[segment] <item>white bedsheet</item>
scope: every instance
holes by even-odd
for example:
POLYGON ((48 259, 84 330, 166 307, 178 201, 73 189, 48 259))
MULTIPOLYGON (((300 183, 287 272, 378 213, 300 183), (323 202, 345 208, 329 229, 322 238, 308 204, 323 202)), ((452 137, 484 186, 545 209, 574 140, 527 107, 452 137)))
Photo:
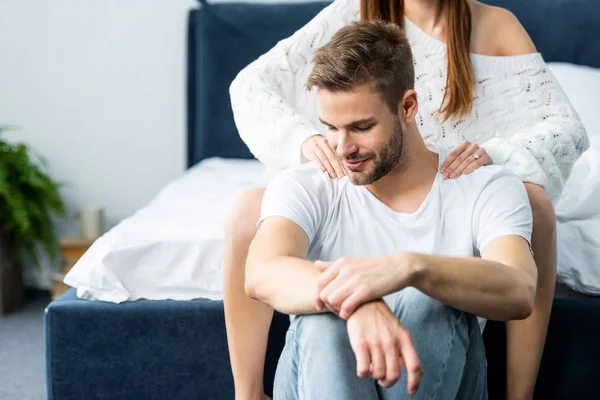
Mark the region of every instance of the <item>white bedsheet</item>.
MULTIPOLYGON (((181 300, 197 298, 222 299, 222 263, 224 224, 227 213, 237 195, 247 189, 264 186, 272 174, 257 161, 247 160, 228 160, 215 158, 204 161, 164 188, 151 203, 118 225, 98 240, 65 277, 65 283, 78 288, 78 297, 115 302, 140 299, 174 299, 181 300)), ((551 70, 564 88, 587 128, 593 146, 576 163, 556 209, 558 220, 558 280, 577 292, 600 295, 600 108, 600 70, 566 64, 550 64, 551 70)))
POLYGON ((119 303, 126 300, 149 299, 171 299, 182 300, 196 298, 222 299, 222 263, 224 224, 227 213, 237 195, 247 189, 263 186, 269 174, 257 160, 229 160, 214 158, 202 162, 168 185, 146 206, 98 239, 65 277, 65 283, 77 288, 78 297, 119 303))
POLYGON ((567 183, 563 196, 557 205, 556 210, 558 220, 557 227, 558 253, 558 280, 577 292, 595 295, 600 295, 600 144, 597 137, 590 148, 575 165, 571 177, 567 183))
POLYGON ((600 69, 574 65, 565 63, 550 63, 549 68, 558 80, 568 96, 573 106, 580 116, 588 132, 591 144, 590 149, 575 163, 570 177, 565 186, 562 197, 556 207, 558 222, 557 227, 558 249, 558 280, 576 291, 588 294, 600 295, 600 69))

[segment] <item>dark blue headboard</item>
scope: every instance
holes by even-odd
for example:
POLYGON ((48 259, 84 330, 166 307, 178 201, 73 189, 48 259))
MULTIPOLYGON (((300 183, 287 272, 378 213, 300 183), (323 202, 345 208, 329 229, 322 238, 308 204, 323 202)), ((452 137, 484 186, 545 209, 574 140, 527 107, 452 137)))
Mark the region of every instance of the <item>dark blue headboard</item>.
POLYGON ((280 40, 291 35, 312 18, 328 3, 300 3, 296 4, 220 3, 207 4, 202 0, 200 9, 191 11, 189 19, 188 89, 188 166, 192 166, 202 159, 215 156, 239 158, 252 158, 251 153, 239 137, 234 123, 229 96, 229 87, 238 72, 251 62, 270 49, 280 40))
MULTIPOLYGON (((199 9, 191 11, 189 18, 188 64, 188 167, 193 165, 205 158, 216 156, 234 158, 253 158, 248 149, 239 137, 233 119, 229 96, 229 85, 239 71, 252 61, 275 45, 277 41, 290 35, 317 14, 328 2, 288 3, 220 3, 208 4, 201 0, 199 9)), ((546 61, 558 61, 600 67, 600 0, 487 0, 486 3, 508 8, 516 15, 527 30, 546 61)))

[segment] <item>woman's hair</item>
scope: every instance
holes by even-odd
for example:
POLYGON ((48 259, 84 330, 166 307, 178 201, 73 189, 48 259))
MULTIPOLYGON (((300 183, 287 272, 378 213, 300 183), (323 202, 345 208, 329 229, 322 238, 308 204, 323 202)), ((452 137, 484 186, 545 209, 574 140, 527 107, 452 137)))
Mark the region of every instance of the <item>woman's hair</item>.
MULTIPOLYGON (((447 49, 448 69, 446 86, 440 112, 445 120, 453 116, 459 116, 470 113, 473 101, 474 78, 469 53, 471 30, 471 13, 466 0, 446 0, 442 3, 448 8, 448 38, 447 49)), ((361 0, 361 20, 381 20, 394 23, 404 29, 404 19, 403 0, 361 0)))
POLYGON ((369 85, 376 92, 380 94, 392 113, 397 114, 398 106, 406 91, 414 88, 414 69, 411 48, 401 28, 395 24, 379 20, 367 21, 362 20, 353 22, 337 31, 328 43, 318 49, 313 56, 313 69, 307 80, 306 88, 309 90, 314 87, 334 92, 345 92, 362 85, 369 85))

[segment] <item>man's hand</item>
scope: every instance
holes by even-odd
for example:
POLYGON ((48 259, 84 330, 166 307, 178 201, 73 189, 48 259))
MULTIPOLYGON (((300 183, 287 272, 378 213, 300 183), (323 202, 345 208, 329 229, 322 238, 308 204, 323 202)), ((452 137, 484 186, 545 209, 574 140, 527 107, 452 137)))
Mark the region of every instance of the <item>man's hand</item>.
POLYGON ((418 389, 422 372, 419 360, 410 335, 406 329, 383 301, 379 300, 362 305, 347 320, 347 327, 350 343, 356 357, 357 365, 357 375, 362 378, 369 377, 375 378, 382 387, 392 387, 401 377, 401 365, 407 371, 408 377, 407 393, 414 394, 418 389))
POLYGON ((314 135, 307 139, 302 145, 301 150, 305 158, 318 164, 322 171, 327 172, 331 178, 343 178, 346 174, 344 169, 336 153, 330 146, 326 138, 321 135, 314 135))
POLYGON ((407 255, 400 254, 392 256, 373 258, 353 258, 343 257, 334 262, 315 261, 315 267, 322 273, 318 280, 317 296, 314 301, 317 309, 321 310, 325 307, 347 320, 360 305, 372 300, 379 299, 388 294, 401 290, 410 285, 414 275, 414 269, 407 255))

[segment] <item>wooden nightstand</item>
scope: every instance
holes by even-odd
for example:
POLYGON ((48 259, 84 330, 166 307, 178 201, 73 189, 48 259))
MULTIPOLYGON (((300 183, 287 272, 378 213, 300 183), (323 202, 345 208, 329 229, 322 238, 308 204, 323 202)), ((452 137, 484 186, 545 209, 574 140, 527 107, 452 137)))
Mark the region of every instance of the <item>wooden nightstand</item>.
POLYGON ((51 289, 52 299, 55 299, 71 288, 71 287, 63 283, 63 280, 65 276, 82 255, 88 250, 94 241, 86 239, 66 237, 60 239, 60 246, 61 268, 59 272, 53 274, 51 289))

